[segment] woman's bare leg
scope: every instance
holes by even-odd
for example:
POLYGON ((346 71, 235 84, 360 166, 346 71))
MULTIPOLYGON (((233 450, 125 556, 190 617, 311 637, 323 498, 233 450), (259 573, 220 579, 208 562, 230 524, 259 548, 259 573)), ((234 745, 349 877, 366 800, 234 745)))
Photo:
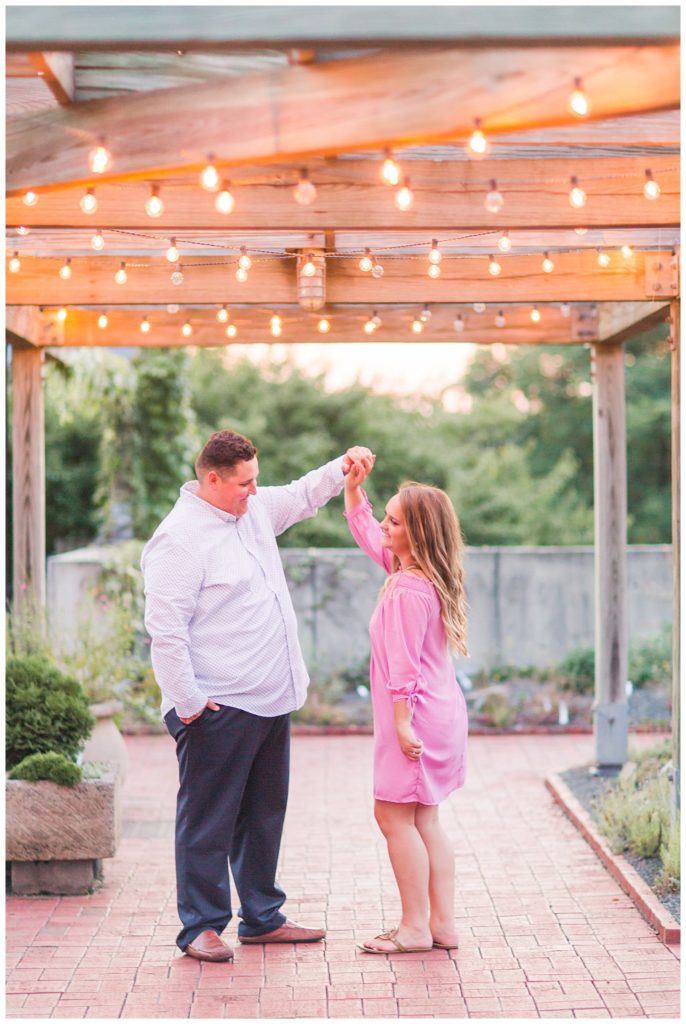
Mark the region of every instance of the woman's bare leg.
MULTIPOLYGON (((429 859, 426 846, 415 824, 415 803, 403 804, 377 800, 375 804, 375 818, 386 840, 391 863, 400 894, 402 913, 400 924, 393 935, 402 946, 413 948, 431 948, 432 942, 429 920, 429 859)), ((396 948, 389 940, 373 939, 365 944, 388 952, 394 952, 396 948)))
POLYGON ((430 927, 434 941, 449 944, 458 942, 454 916, 455 884, 455 861, 453 848, 439 821, 438 806, 416 804, 415 823, 427 851, 429 863, 429 877, 430 927))

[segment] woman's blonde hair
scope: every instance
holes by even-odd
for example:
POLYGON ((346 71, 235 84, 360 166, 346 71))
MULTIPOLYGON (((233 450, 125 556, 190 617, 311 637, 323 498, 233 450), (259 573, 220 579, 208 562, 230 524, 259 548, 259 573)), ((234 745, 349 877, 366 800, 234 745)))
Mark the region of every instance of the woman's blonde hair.
MULTIPOLYGON (((468 657, 466 615, 467 607, 465 595, 463 561, 464 543, 457 515, 448 495, 441 489, 412 481, 407 481, 401 484, 398 494, 414 562, 435 586, 440 600, 441 614, 449 647, 468 657)), ((394 573, 400 569, 400 560, 393 554, 392 567, 394 573)))

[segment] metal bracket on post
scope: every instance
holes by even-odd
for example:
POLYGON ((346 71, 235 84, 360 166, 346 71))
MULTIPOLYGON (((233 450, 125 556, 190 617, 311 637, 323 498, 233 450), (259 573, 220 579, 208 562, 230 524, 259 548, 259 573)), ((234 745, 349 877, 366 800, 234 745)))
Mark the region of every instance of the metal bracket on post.
POLYGON ((571 328, 571 340, 575 342, 592 342, 599 339, 599 314, 597 305, 593 303, 582 303, 572 305, 571 328))
POLYGON ((620 767, 628 760, 628 705, 626 701, 605 704, 594 704, 592 710, 595 747, 598 757, 598 768, 620 767))
POLYGON ((672 299, 678 295, 678 255, 674 252, 670 254, 647 255, 645 259, 645 290, 647 298, 658 299, 672 299))

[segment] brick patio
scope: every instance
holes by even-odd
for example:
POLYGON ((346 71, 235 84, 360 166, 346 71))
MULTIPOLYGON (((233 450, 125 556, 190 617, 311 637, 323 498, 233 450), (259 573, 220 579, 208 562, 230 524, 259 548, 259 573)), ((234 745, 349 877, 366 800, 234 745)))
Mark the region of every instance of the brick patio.
MULTIPOLYGON (((385 957, 361 954, 354 943, 396 923, 398 908, 391 871, 371 814, 371 736, 294 737, 292 787, 279 879, 290 896, 285 909, 301 923, 327 927, 326 945, 238 948, 234 965, 202 965, 179 954, 173 942, 178 926, 175 906, 173 840, 176 764, 172 741, 163 736, 129 738, 131 764, 125 790, 125 830, 118 857, 106 864, 105 886, 92 897, 7 899, 7 1016, 35 1018, 334 1017, 640 1017, 677 1018, 679 1014, 679 947, 664 947, 554 802, 541 781, 547 773, 587 762, 592 756, 591 736, 475 737, 470 740, 468 785, 447 802, 442 817, 455 843, 458 877, 457 916, 461 926, 461 950, 385 957)), ((637 736, 631 742, 650 746, 659 736, 637 736)), ((225 934, 235 937, 235 921, 225 934)))

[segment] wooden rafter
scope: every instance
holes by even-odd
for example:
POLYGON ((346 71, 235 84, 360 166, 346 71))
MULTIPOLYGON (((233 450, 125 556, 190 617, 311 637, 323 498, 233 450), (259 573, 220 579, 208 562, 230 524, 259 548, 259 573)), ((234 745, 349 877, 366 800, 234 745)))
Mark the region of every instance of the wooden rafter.
POLYGON ((5 326, 7 339, 12 345, 20 347, 33 347, 37 348, 63 344, 63 336, 62 325, 53 318, 43 313, 35 306, 5 307, 5 326))
POLYGON ((109 179, 147 179, 163 171, 200 170, 209 152, 225 167, 251 162, 264 163, 299 158, 315 153, 333 154, 383 145, 411 144, 467 136, 478 116, 489 134, 574 122, 567 103, 574 76, 583 76, 594 119, 675 107, 679 104, 679 47, 565 47, 536 50, 458 50, 386 52, 367 57, 294 67, 278 71, 94 101, 18 119, 8 126, 6 187, 12 195, 28 188, 85 183, 90 180, 86 156, 97 140, 104 136, 114 157, 109 179))
POLYGON ((75 91, 73 54, 57 52, 39 52, 30 55, 31 62, 38 73, 44 80, 60 105, 67 105, 73 102, 75 91))

